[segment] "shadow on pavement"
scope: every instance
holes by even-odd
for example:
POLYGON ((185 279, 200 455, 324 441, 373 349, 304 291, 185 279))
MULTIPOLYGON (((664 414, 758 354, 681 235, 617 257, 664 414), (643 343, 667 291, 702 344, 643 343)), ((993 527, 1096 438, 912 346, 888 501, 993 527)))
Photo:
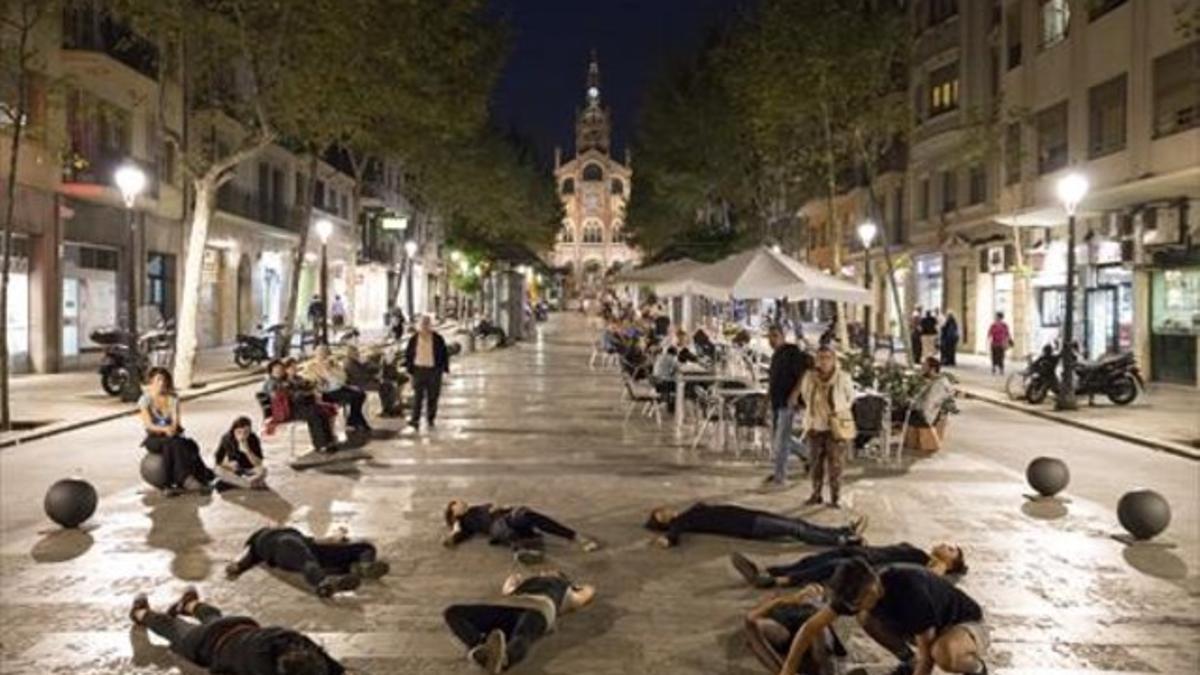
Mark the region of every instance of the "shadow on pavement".
POLYGON ((223 499, 239 506, 258 513, 275 523, 284 524, 290 518, 295 506, 271 489, 261 490, 251 490, 231 489, 220 493, 223 499))
POLYGON ((1127 545, 1123 550, 1123 556, 1126 562, 1136 569, 1144 574, 1165 580, 1176 581, 1185 579, 1189 573, 1187 563, 1170 551, 1172 544, 1153 542, 1138 542, 1127 545))
POLYGON ((99 527, 94 525, 83 529, 62 529, 49 532, 32 547, 31 554, 32 558, 38 563, 56 563, 69 561, 86 553, 95 542, 89 531, 99 527))
POLYGON ((190 581, 201 581, 208 578, 213 562, 203 547, 212 540, 204 529, 203 522, 199 515, 200 508, 211 503, 211 495, 188 494, 175 497, 165 497, 156 493, 149 493, 143 497, 143 503, 151 507, 147 515, 152 523, 146 537, 146 542, 150 547, 168 550, 175 554, 171 562, 171 571, 178 578, 190 581))
POLYGON ((1061 500, 1054 498, 1036 498, 1034 499, 1028 499, 1021 507, 1021 512, 1030 517, 1041 520, 1055 520, 1061 518, 1067 514, 1068 510, 1065 503, 1061 500))

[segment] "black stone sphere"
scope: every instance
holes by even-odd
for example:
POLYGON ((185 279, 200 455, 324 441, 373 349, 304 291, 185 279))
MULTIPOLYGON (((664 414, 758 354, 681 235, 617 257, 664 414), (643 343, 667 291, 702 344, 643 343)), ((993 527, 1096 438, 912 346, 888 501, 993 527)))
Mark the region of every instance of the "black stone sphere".
POLYGON ((1051 497, 1065 489, 1069 482, 1070 474, 1067 466, 1061 459, 1049 457, 1038 457, 1030 462, 1026 471, 1026 477, 1029 484, 1037 493, 1044 497, 1051 497))
POLYGON ((62 479, 53 484, 46 493, 44 500, 44 511, 51 520, 65 528, 74 528, 86 521, 94 514, 98 503, 98 496, 94 487, 89 483, 80 479, 62 479))
POLYGON ((155 488, 163 489, 168 485, 169 479, 166 470, 166 466, 162 455, 157 453, 147 453, 140 462, 140 473, 144 481, 155 488))
POLYGON ((1166 529, 1171 519, 1171 512, 1169 504, 1163 496, 1153 490, 1139 489, 1125 493, 1118 502, 1117 512, 1119 523, 1137 540, 1147 540, 1153 538, 1166 529))

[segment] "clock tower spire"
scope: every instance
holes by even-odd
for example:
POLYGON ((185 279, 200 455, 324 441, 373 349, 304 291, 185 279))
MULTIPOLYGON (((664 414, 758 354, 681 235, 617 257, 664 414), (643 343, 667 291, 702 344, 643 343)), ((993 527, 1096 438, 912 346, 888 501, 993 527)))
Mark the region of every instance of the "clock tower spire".
POLYGON ((581 154, 590 149, 595 149, 605 154, 610 152, 610 124, 608 112, 601 104, 600 75, 597 55, 594 49, 591 54, 587 75, 587 87, 585 93, 585 107, 577 113, 576 130, 576 153, 581 154))

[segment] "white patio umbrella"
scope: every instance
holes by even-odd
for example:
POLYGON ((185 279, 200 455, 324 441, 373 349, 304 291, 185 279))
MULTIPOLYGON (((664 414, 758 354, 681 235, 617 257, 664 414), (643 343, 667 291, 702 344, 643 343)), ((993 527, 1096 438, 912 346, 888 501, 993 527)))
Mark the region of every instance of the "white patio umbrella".
POLYGON ((715 263, 694 268, 667 280, 654 284, 655 291, 660 295, 701 295, 717 301, 726 301, 730 299, 759 299, 785 297, 792 299, 817 299, 858 304, 868 304, 870 296, 866 289, 828 274, 765 247, 757 247, 734 255, 715 263))
POLYGON ((685 258, 624 271, 617 274, 610 280, 615 284, 652 284, 673 278, 703 265, 704 264, 690 259, 685 258))

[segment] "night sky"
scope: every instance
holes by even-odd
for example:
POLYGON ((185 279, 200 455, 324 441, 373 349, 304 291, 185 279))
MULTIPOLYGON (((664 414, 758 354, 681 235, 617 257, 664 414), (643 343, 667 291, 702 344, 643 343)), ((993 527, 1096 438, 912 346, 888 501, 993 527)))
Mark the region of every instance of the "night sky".
POLYGON ((611 109, 614 125, 613 144, 615 156, 623 158, 624 148, 634 132, 634 124, 645 86, 672 58, 697 50, 711 27, 732 19, 741 0, 493 0, 493 10, 507 19, 513 34, 512 51, 494 96, 494 113, 500 129, 513 129, 534 141, 544 162, 552 162, 554 145, 562 145, 565 155, 573 150, 574 113, 583 103, 589 50, 597 49, 601 74, 602 103, 611 109))

